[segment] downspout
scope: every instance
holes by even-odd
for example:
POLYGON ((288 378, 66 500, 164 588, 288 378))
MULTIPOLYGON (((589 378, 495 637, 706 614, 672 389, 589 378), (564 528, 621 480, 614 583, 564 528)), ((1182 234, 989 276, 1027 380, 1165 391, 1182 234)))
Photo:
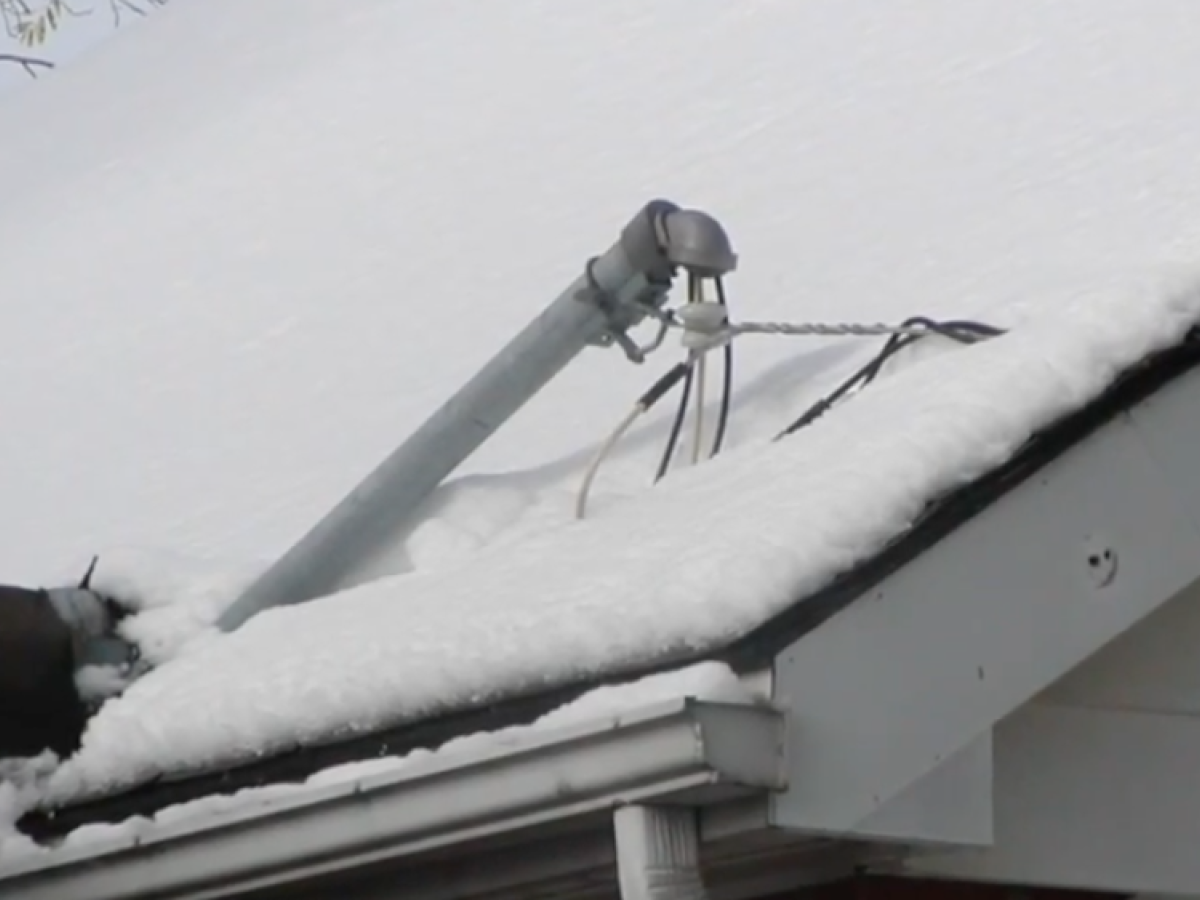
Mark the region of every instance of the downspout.
POLYGON ((618 808, 614 814, 614 824, 618 877, 621 900, 709 900, 701 875, 699 833, 696 809, 688 807, 652 807, 632 805, 618 808))

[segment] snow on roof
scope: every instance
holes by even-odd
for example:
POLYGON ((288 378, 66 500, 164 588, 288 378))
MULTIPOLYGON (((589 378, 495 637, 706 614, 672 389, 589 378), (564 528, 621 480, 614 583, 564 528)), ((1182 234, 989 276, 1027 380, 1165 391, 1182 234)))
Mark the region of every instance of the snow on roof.
POLYGON ((104 707, 86 732, 84 749, 57 773, 51 787, 61 799, 113 791, 158 776, 243 762, 299 745, 328 740, 511 695, 584 680, 691 651, 711 650, 772 617, 875 552, 914 521, 928 501, 1000 464, 1037 430, 1097 396, 1119 373, 1153 351, 1176 343, 1200 317, 1200 281, 1187 288, 1114 295, 1086 294, 1021 324, 1009 335, 957 352, 932 355, 866 391, 809 430, 782 442, 748 446, 678 476, 597 516, 485 547, 461 563, 386 579, 305 605, 268 611, 230 635, 198 641, 104 707))
POLYGON ((804 4, 618 0, 595 4, 367 2, 333 12, 318 0, 174 4, 135 33, 36 86, 0 98, 0 283, 6 344, 0 402, 10 440, 0 441, 0 570, 8 580, 40 580, 111 545, 166 547, 182 557, 249 560, 229 572, 104 556, 99 580, 156 607, 131 624, 163 660, 194 634, 259 564, 279 554, 565 284, 647 198, 662 196, 715 213, 730 231, 743 264, 729 283, 736 316, 758 319, 897 319, 913 313, 985 316, 1019 330, 980 347, 921 356, 798 439, 767 447, 764 440, 851 360, 826 346, 804 356, 787 340, 742 342, 733 454, 644 494, 663 421, 632 436, 624 454, 602 472, 593 521, 568 522, 580 461, 654 374, 609 353, 591 352, 526 409, 435 503, 429 520, 390 563, 402 576, 302 608, 267 613, 230 638, 197 641, 98 715, 77 758, 56 776, 60 799, 121 788, 157 774, 231 762, 280 748, 723 641, 822 583, 901 530, 928 497, 1000 461, 1036 427, 1093 397, 1120 367, 1177 338, 1197 314, 1194 290, 1143 286, 1140 273, 1193 257, 1200 237, 1196 25, 1187 0, 1144 8, 1106 1, 992 10, 948 4, 921 10, 837 0, 804 4))

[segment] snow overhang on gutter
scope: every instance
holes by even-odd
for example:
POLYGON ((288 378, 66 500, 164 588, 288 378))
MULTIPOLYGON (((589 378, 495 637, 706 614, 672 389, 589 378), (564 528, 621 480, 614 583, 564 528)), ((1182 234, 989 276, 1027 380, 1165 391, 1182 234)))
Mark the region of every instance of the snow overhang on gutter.
MULTIPOLYGON (((235 896, 254 890, 302 884, 368 866, 416 861, 448 846, 486 847, 488 840, 503 836, 510 843, 546 824, 561 826, 632 804, 704 807, 785 788, 783 715, 769 707, 679 699, 594 723, 516 739, 505 747, 405 766, 402 770, 297 793, 265 806, 157 827, 139 836, 57 850, 8 871, 0 880, 0 900, 122 900, 126 898, 235 896)), ((456 849, 456 861, 466 862, 470 851, 456 849)))

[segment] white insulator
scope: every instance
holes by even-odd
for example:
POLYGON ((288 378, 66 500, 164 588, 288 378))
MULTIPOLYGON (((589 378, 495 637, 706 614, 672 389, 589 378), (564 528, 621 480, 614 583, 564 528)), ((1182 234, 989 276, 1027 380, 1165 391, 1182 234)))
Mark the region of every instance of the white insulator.
POLYGON ((676 310, 675 314, 683 331, 681 342, 684 348, 690 351, 704 352, 722 345, 732 339, 732 335, 729 331, 726 306, 714 301, 699 301, 689 303, 676 310))

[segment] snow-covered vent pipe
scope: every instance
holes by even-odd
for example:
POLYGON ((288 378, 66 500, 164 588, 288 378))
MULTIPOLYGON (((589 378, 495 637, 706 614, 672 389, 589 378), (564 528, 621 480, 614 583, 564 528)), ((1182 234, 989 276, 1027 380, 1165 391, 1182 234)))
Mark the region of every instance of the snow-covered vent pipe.
POLYGON ((355 584, 354 578, 410 525, 436 487, 587 346, 618 344, 635 363, 644 357, 627 333, 634 325, 660 313, 678 267, 708 279, 733 271, 737 260, 724 229, 709 215, 658 199, 646 205, 622 231, 616 243, 603 255, 588 261, 586 271, 312 529, 264 573, 217 621, 221 630, 232 631, 263 609, 307 601, 355 584))

